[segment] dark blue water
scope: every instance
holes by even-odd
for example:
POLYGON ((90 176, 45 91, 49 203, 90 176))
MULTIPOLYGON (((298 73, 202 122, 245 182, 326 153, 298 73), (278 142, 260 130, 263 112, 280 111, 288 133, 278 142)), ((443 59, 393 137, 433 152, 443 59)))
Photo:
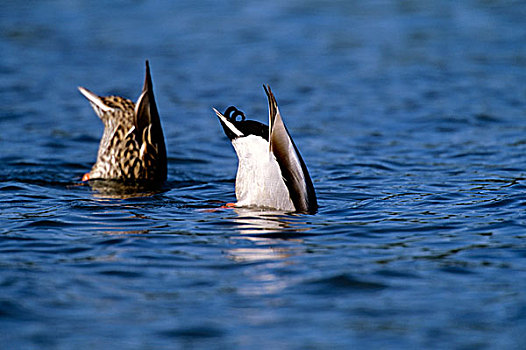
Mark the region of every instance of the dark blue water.
POLYGON ((526 342, 526 3, 517 1, 248 1, 106 2, 60 1, 4 1, 0 18, 0 343, 12 349, 79 349, 265 348, 272 349, 363 348, 521 349, 526 342), (235 105, 253 119, 267 121, 267 103, 261 84, 271 84, 285 120, 309 168, 319 196, 320 212, 314 216, 240 210, 214 210, 234 200, 235 154, 211 109, 235 105), (100 94, 117 94, 136 100, 142 87, 145 60, 149 58, 169 155, 168 184, 162 193, 120 197, 79 182, 95 160, 102 125, 76 87, 82 85, 100 94))

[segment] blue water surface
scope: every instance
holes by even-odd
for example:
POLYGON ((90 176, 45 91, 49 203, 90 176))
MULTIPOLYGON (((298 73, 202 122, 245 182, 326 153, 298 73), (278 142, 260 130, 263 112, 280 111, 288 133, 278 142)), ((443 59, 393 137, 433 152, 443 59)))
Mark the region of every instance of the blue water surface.
POLYGON ((518 1, 478 0, 456 1, 322 1, 76 1, 3 1, 0 17, 0 344, 10 349, 171 349, 175 348, 232 349, 522 349, 526 341, 526 3, 518 1), (235 105, 253 119, 267 121, 267 102, 261 84, 271 84, 284 119, 309 168, 321 208, 315 216, 243 209, 218 209, 223 203, 235 201, 234 186, 237 158, 211 109, 235 105), (81 85, 101 95, 118 94, 135 100, 141 92, 146 58, 150 61, 157 101, 165 133, 169 159, 168 183, 162 192, 116 195, 79 181, 94 163, 103 126, 76 87, 81 85))

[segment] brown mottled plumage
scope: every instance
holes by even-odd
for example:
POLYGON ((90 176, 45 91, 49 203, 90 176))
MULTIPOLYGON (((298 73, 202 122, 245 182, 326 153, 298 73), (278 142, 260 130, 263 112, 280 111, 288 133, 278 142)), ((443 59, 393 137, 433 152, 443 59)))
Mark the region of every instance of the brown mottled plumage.
POLYGON ((99 147, 97 160, 90 172, 85 175, 83 180, 104 179, 135 181, 162 182, 166 179, 167 171, 167 160, 163 133, 153 93, 152 83, 148 61, 146 61, 146 75, 143 90, 136 104, 128 99, 117 96, 99 97, 85 88, 79 87, 80 92, 86 97, 97 114, 104 124, 104 131, 99 147))

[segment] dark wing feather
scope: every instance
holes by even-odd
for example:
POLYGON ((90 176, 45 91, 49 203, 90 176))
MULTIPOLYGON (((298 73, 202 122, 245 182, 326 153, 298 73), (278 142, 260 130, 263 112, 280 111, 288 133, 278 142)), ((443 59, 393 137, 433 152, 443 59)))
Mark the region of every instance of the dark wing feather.
POLYGON ((157 161, 158 180, 165 180, 167 172, 167 165, 166 150, 162 128, 153 92, 153 87, 148 60, 146 63, 146 74, 142 93, 136 104, 135 115, 135 123, 137 136, 143 138, 146 130, 151 124, 151 128, 148 131, 148 138, 144 138, 142 142, 147 142, 146 146, 146 150, 150 150, 154 149, 157 151, 155 157, 157 161))
POLYGON ((269 102, 269 130, 270 150, 275 156, 279 165, 286 185, 289 191, 290 196, 297 212, 311 213, 312 214, 316 212, 318 207, 315 191, 307 168, 299 152, 283 122, 277 104, 276 100, 269 86, 264 86, 269 102))

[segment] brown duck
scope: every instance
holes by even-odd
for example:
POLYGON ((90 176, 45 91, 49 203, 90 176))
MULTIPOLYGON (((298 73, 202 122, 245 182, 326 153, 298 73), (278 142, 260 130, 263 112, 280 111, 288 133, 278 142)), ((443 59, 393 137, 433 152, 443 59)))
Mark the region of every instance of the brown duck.
POLYGON ((104 131, 99 147, 97 159, 90 172, 85 174, 82 180, 107 179, 127 181, 153 182, 158 183, 163 182, 167 175, 167 161, 165 143, 159 116, 153 92, 152 81, 148 61, 146 61, 146 75, 142 93, 135 104, 128 99, 117 96, 101 97, 82 87, 79 87, 80 92, 88 99, 95 112, 104 123, 104 131))

